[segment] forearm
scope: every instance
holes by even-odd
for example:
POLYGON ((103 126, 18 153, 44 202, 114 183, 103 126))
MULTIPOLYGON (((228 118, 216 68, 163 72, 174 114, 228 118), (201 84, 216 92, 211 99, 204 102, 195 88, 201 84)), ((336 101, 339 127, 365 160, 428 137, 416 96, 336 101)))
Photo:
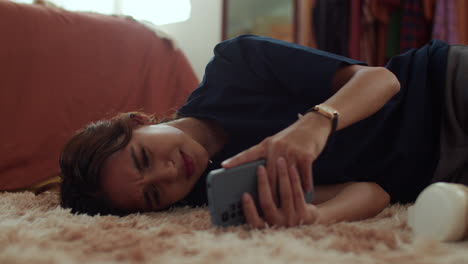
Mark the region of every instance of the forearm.
POLYGON ((367 67, 356 65, 349 66, 339 70, 336 74, 332 90, 333 88, 337 92, 323 103, 337 110, 340 113, 337 130, 342 129, 375 113, 399 91, 400 85, 398 80, 392 72, 382 67, 367 67))
POLYGON ((331 223, 343 221, 353 221, 360 220, 372 217, 376 215, 384 209, 389 204, 390 198, 389 196, 381 187, 374 183, 366 182, 361 182, 357 183, 352 183, 344 185, 340 190, 336 191, 336 195, 332 195, 332 198, 324 202, 317 205, 319 215, 317 221, 319 223, 331 223))

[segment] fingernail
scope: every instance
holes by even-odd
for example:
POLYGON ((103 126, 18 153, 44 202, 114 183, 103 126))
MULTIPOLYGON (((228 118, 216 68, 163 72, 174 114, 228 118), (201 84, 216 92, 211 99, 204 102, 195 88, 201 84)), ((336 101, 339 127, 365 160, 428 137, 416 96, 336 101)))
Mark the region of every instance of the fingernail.
POLYGON ((235 157, 231 157, 229 158, 224 160, 223 163, 230 163, 234 158, 235 157))
POLYGON ((224 160, 221 164, 222 166, 223 164, 223 166, 228 164, 229 163, 231 159, 226 159, 228 160, 224 160))

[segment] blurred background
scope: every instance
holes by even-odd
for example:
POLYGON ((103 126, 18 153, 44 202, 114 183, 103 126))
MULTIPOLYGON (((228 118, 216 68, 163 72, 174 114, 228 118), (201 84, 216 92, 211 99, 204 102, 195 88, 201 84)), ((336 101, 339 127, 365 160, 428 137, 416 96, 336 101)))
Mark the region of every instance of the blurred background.
MULTIPOLYGON (((468 24, 466 16, 468 12, 468 1, 464 0, 50 0, 45 2, 70 10, 96 12, 106 14, 117 14, 131 16, 139 20, 149 21, 171 36, 185 53, 199 79, 203 76, 204 67, 211 57, 213 48, 219 41, 245 33, 268 36, 309 46, 365 61, 371 65, 384 65, 390 57, 412 48, 418 48, 433 38, 441 39, 452 44, 468 44, 468 24)), ((35 0, 14 0, 23 3, 33 3, 35 0)))

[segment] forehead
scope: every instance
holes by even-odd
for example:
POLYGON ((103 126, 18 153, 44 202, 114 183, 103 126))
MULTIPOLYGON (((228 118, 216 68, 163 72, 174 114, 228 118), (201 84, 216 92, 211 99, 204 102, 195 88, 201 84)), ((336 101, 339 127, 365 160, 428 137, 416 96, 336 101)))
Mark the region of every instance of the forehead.
POLYGON ((101 172, 101 184, 104 192, 115 206, 122 209, 137 209, 141 207, 142 197, 141 188, 139 182, 141 176, 135 167, 131 158, 130 151, 130 143, 126 147, 110 155, 104 163, 101 172))

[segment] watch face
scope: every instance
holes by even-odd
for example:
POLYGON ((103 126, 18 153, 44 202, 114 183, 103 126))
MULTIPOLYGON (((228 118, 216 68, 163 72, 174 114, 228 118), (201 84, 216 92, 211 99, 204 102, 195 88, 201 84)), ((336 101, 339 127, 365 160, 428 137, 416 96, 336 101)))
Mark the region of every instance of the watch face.
POLYGON ((314 111, 315 110, 320 113, 331 119, 335 119, 338 114, 339 113, 335 110, 327 106, 323 105, 318 105, 314 107, 314 111))

